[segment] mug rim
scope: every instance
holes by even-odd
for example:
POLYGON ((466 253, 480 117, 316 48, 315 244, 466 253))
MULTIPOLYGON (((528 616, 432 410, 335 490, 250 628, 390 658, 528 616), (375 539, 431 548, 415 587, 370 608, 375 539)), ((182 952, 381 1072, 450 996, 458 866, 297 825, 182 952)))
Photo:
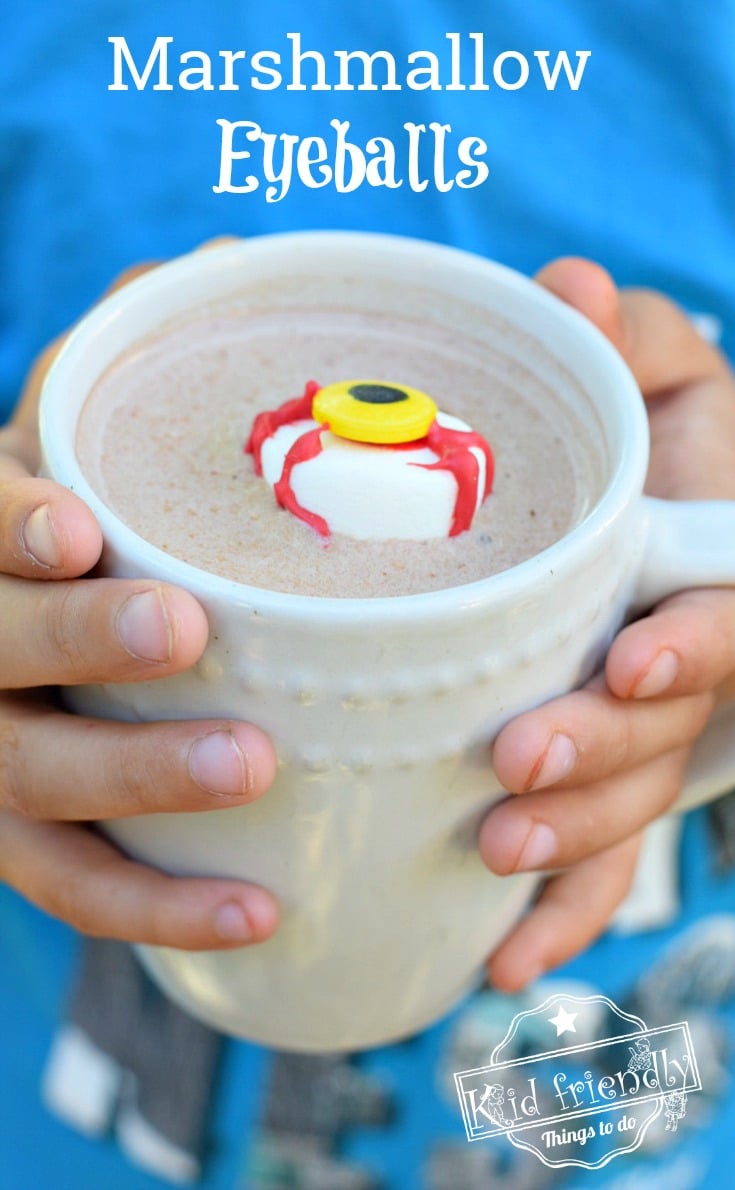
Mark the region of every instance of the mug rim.
MULTIPOLYGON (((376 232, 307 230, 256 236, 178 257, 139 277, 104 299, 77 323, 49 369, 42 387, 39 410, 40 439, 45 473, 77 494, 95 514, 106 542, 135 561, 135 565, 152 578, 183 587, 205 602, 213 598, 253 608, 278 618, 308 622, 422 622, 491 603, 510 603, 520 594, 584 556, 585 551, 642 492, 648 462, 649 434, 643 402, 635 379, 621 356, 589 320, 526 276, 509 267, 467 251, 431 241, 376 232), (226 579, 166 553, 127 526, 93 489, 78 463, 74 440, 78 414, 69 430, 65 423, 64 397, 79 362, 102 335, 144 297, 150 304, 205 272, 215 270, 224 256, 243 256, 268 250, 272 245, 296 252, 306 243, 331 251, 363 245, 369 253, 381 248, 417 261, 429 255, 437 262, 486 280, 493 279, 573 328, 582 346, 602 357, 619 407, 624 410, 627 430, 624 448, 618 451, 602 494, 582 520, 550 546, 513 567, 470 583, 412 594, 369 597, 329 597, 278 591, 226 579)), ((159 326, 174 315, 162 315, 159 326)))

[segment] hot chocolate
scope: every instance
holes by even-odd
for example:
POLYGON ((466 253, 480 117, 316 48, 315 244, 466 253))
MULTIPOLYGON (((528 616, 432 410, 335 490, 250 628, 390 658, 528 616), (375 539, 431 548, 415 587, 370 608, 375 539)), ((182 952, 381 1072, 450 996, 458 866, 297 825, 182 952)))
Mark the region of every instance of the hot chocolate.
POLYGON ((114 512, 141 536, 174 556, 207 571, 257 587, 316 596, 367 597, 409 594, 464 584, 502 571, 545 549, 581 520, 599 496, 600 448, 593 431, 560 399, 558 374, 546 385, 537 362, 527 370, 503 351, 501 327, 468 303, 466 318, 454 300, 451 321, 444 317, 442 296, 407 291, 406 313, 398 317, 379 308, 352 309, 336 297, 299 307, 298 298, 263 287, 259 293, 181 318, 121 356, 97 383, 87 401, 78 428, 77 453, 86 478, 114 512), (252 457, 243 450, 255 415, 301 393, 309 379, 325 385, 353 376, 374 376, 426 390, 442 410, 469 423, 491 443, 496 468, 492 494, 481 505, 470 530, 449 538, 429 541, 359 541, 337 533, 327 540, 277 506, 271 487, 256 475, 252 457))

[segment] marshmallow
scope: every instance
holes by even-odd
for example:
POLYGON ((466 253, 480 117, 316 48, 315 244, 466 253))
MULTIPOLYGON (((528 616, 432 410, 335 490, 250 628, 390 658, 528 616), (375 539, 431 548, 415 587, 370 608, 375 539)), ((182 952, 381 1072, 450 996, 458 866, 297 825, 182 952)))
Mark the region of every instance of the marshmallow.
POLYGON ((416 390, 374 381, 348 381, 322 389, 311 381, 302 397, 256 418, 246 449, 253 453, 256 470, 271 486, 279 503, 326 537, 335 532, 358 539, 426 539, 452 536, 467 529, 492 485, 493 460, 489 446, 466 422, 436 409, 432 400, 416 390))

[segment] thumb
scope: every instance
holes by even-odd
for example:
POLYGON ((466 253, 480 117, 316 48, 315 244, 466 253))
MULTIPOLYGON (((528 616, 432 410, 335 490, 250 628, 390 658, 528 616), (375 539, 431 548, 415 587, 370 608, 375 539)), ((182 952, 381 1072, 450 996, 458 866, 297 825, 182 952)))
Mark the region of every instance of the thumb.
POLYGON ((722 354, 703 339, 686 313, 672 301, 657 292, 640 288, 619 290, 608 272, 600 266, 583 258, 568 257, 556 260, 543 268, 535 277, 537 282, 584 315, 597 326, 624 358, 633 373, 644 396, 648 398, 729 374, 728 366, 722 354))

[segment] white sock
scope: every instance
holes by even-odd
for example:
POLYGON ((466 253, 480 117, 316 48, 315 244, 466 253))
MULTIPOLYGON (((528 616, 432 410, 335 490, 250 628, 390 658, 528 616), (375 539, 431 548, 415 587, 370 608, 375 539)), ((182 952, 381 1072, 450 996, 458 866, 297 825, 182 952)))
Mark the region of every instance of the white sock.
POLYGON ((122 1071, 116 1062, 93 1044, 85 1033, 74 1025, 65 1025, 56 1033, 43 1076, 41 1090, 43 1101, 49 1110, 71 1126, 90 1137, 101 1135, 109 1129, 119 1093, 122 1071))
MULTIPOLYGON (((200 1164, 194 1156, 176 1145, 155 1129, 139 1110, 133 1093, 125 1093, 116 1117, 116 1134, 120 1148, 132 1163, 161 1178, 177 1184, 196 1182, 201 1174, 200 1164)), ((129 1075, 130 1081, 124 1091, 132 1092, 135 1080, 129 1075)))

